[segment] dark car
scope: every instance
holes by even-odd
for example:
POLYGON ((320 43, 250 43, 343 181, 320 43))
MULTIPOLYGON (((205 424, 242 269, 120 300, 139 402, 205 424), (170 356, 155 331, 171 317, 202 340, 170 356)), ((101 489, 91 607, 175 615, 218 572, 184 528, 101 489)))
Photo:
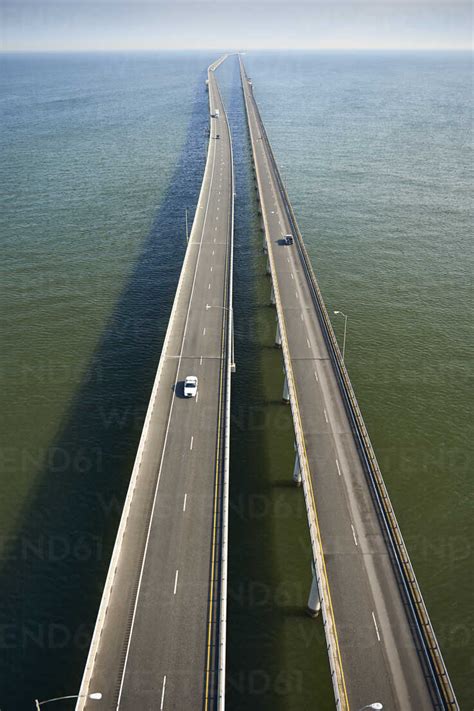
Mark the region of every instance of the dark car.
POLYGON ((294 241, 293 235, 289 234, 287 235, 286 235, 284 239, 286 245, 292 245, 294 241))

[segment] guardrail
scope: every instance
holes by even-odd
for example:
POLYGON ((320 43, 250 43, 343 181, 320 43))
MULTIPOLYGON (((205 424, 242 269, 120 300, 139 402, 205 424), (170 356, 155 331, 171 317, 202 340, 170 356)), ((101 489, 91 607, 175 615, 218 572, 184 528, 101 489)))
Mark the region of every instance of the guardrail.
MULTIPOLYGON (((230 229, 229 264, 227 287, 226 332, 225 389, 224 442, 224 454, 221 519, 221 574, 220 597, 218 669, 217 711, 224 711, 225 705, 226 661, 227 594, 228 580, 228 534, 230 459, 230 430, 231 380, 233 361, 233 259, 234 225, 235 181, 234 172, 232 138, 228 118, 220 92, 216 81, 216 88, 220 98, 224 117, 228 131, 230 144, 231 174, 231 206, 230 229)), ((218 68, 228 55, 214 65, 212 71, 218 68)))
MULTIPOLYGON (((321 326, 350 422, 359 447, 359 451, 378 512, 384 528, 403 593, 415 626, 425 669, 430 678, 432 691, 438 708, 450 710, 459 709, 455 694, 410 560, 378 463, 335 336, 312 265, 277 165, 269 139, 253 94, 253 87, 248 85, 262 137, 265 142, 283 200, 289 221, 293 231, 321 326)), ((245 70, 241 62, 243 74, 248 82, 245 70)))

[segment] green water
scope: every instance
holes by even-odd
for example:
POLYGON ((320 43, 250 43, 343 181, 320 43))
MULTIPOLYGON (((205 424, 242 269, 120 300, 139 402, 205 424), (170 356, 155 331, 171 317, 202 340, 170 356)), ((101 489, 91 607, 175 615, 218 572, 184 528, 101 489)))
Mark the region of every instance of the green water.
MULTIPOLYGON (((206 147, 207 108, 203 71, 214 56, 185 52, 177 55, 28 57, 2 58, 2 217, 1 308, 4 321, 1 346, 3 465, 0 501, 2 556, 0 705, 6 710, 28 708, 33 697, 69 693, 78 686, 183 254, 184 206, 195 207, 206 147)), ((470 59, 465 55, 251 54, 245 61, 329 309, 348 312, 347 363, 461 706, 472 706, 472 541, 471 316, 472 303, 470 59)), ((228 704, 229 709, 330 709, 333 703, 322 625, 303 615, 311 578, 309 545, 302 493, 290 486, 293 463, 290 411, 281 404, 282 356, 273 348, 274 318, 262 253, 237 65, 231 59, 218 70, 234 137, 237 180, 235 278, 237 371, 233 381, 231 548, 229 597, 228 704)), ((341 338, 343 322, 334 321, 341 338)))
POLYGON ((205 70, 212 56, 181 54, 173 56, 9 56, 1 58, 2 120, 0 177, 3 189, 0 224, 2 239, 0 306, 3 318, 1 353, 2 393, 0 531, 1 556, 0 651, 1 684, 0 703, 3 709, 29 708, 32 700, 72 693, 79 685, 111 550, 172 303, 185 247, 185 207, 189 206, 192 219, 204 166, 208 120, 205 70))

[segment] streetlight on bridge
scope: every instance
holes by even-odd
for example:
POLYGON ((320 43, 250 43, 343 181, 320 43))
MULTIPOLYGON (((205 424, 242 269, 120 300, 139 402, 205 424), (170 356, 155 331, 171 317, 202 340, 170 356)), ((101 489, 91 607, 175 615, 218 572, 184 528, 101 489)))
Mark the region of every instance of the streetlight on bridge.
MULTIPOLYGON (((345 361, 345 350, 346 340, 347 324, 348 316, 341 311, 335 309, 334 314, 338 315, 342 315, 344 318, 344 327, 343 346, 343 350, 342 357, 344 363, 345 361)), ((366 708, 377 708, 379 707, 375 707, 371 706, 373 707, 363 707, 366 708)))
POLYGON ((35 703, 37 711, 40 711, 40 707, 44 705, 52 702, 70 699, 86 698, 94 700, 98 700, 102 699, 102 693, 98 692, 94 692, 89 694, 82 694, 71 695, 56 697, 42 701, 35 699, 35 703))
POLYGON ((373 709, 379 711, 383 709, 383 707, 382 703, 378 702, 374 702, 374 703, 367 705, 366 705, 360 709, 359 710, 359 711, 363 711, 366 709, 373 709))

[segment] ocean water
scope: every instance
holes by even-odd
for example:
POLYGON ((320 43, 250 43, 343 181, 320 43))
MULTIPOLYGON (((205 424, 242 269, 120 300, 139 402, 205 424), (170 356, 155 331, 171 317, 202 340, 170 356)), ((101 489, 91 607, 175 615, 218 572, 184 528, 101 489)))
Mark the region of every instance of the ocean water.
MULTIPOLYGON (((341 310, 348 315, 346 361, 411 557, 462 706, 472 705, 474 668, 472 596, 473 487, 472 476, 474 433, 472 425, 473 279, 472 125, 471 58, 468 54, 331 54, 249 55, 246 62, 261 110, 329 310, 341 310)), ((342 343, 343 319, 334 315, 334 324, 342 343)))
POLYGON ((0 705, 5 709, 30 709, 32 699, 72 693, 78 688, 123 501, 160 352, 185 247, 185 209, 188 205, 192 220, 205 161, 208 120, 205 70, 212 57, 181 54, 177 56, 129 56, 7 57, 2 60, 2 264, 2 393, 5 404, 2 408, 1 583, 0 705))
MULTIPOLYGON (((146 55, 6 56, 1 58, 0 95, 2 118, 0 178, 2 184, 0 290, 2 321, 2 469, 0 505, 0 706, 4 710, 30 708, 31 700, 75 692, 79 682, 184 251, 185 206, 192 217, 204 165, 207 123, 206 66, 216 57, 202 53, 146 55)), ((470 58, 464 54, 251 54, 244 58, 328 306, 348 313, 347 364, 445 657, 462 706, 472 704, 472 479, 471 380, 472 248, 470 58)), ((292 466, 291 420, 280 403, 281 361, 272 344, 274 325, 262 255, 237 63, 234 57, 218 69, 236 147, 236 373, 234 377, 229 635, 229 709, 330 709, 332 701, 322 627, 302 615, 310 585, 309 552, 302 496, 288 485, 292 466)), ((342 322, 334 321, 342 338, 342 322)))

